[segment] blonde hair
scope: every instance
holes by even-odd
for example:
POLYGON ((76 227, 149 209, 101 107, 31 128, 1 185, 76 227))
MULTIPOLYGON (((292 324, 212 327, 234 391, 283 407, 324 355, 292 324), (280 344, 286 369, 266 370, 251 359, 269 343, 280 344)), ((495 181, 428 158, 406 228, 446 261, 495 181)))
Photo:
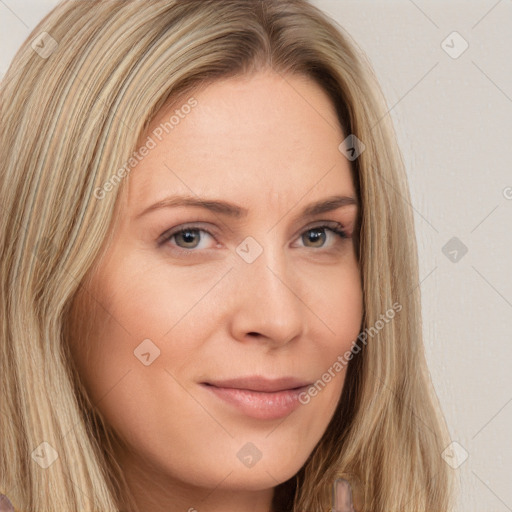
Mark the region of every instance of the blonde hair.
POLYGON ((99 200, 96 193, 131 156, 155 113, 168 101, 216 79, 249 73, 267 67, 283 75, 294 73, 311 77, 333 98, 345 136, 354 133, 366 148, 352 164, 361 207, 357 245, 364 298, 363 330, 372 329, 392 304, 400 303, 401 311, 350 360, 339 406, 322 439, 296 477, 276 488, 274 509, 315 512, 330 510, 332 485, 337 477, 345 477, 353 484, 357 512, 444 511, 451 509, 450 473, 440 454, 450 440, 428 374, 423 351, 416 241, 404 166, 386 105, 368 60, 346 33, 305 0, 156 0, 150 1, 63 1, 40 23, 20 49, 2 83, 1 98, 0 219, 1 431, 0 491, 8 495, 19 510, 119 511, 121 496, 129 492, 111 454, 105 428, 85 393, 72 363, 66 327, 74 300, 113 226, 115 203, 126 180, 99 200), (45 470, 35 463, 30 454, 44 441, 54 448, 59 458, 45 470))

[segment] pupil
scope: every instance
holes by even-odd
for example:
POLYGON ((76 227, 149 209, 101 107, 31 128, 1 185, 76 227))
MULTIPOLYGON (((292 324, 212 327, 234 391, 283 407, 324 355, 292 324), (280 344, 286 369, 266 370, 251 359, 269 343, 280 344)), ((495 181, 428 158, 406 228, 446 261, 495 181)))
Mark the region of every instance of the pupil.
POLYGON ((187 230, 182 232, 181 235, 186 245, 187 244, 191 244, 193 245, 197 238, 197 234, 196 232, 191 230, 187 230))
POLYGON ((320 228, 318 229, 310 230, 309 235, 310 241, 314 244, 319 245, 323 245, 323 243, 325 240, 326 236, 325 232, 321 229, 320 228), (322 243, 318 244, 318 242, 322 243))

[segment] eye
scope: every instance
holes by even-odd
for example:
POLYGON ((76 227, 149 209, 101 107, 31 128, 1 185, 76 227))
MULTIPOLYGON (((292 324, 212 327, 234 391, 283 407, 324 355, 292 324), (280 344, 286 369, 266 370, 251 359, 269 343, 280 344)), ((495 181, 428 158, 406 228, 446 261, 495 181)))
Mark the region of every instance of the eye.
MULTIPOLYGON (((190 253, 215 247, 215 237, 208 231, 198 226, 180 226, 162 234, 158 240, 159 247, 168 244, 178 252, 190 253), (208 239, 211 239, 209 246, 208 239)), ((308 229, 301 234, 300 239, 305 248, 320 249, 331 248, 340 239, 345 239, 349 238, 346 234, 341 224, 335 223, 320 225, 308 229)))
POLYGON ((162 245, 169 242, 175 242, 171 245, 175 245, 179 249, 187 250, 200 249, 204 249, 209 248, 204 246, 209 236, 213 240, 213 236, 207 231, 198 227, 182 227, 176 230, 164 233, 159 239, 158 244, 162 245))
POLYGON ((322 225, 311 228, 302 233, 301 239, 306 247, 311 248, 324 248, 326 241, 331 240, 331 244, 337 241, 332 238, 338 237, 342 239, 346 239, 348 238, 342 227, 338 222, 333 225, 322 225))

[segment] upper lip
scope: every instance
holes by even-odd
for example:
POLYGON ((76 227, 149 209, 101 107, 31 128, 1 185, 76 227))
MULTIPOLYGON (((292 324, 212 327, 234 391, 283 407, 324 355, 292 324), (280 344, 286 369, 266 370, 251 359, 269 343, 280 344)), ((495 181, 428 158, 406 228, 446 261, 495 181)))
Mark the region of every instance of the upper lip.
POLYGON ((239 378, 202 382, 205 384, 221 388, 230 388, 247 390, 265 392, 276 392, 285 390, 289 390, 306 386, 310 384, 310 382, 292 377, 270 378, 259 376, 248 376, 239 378))

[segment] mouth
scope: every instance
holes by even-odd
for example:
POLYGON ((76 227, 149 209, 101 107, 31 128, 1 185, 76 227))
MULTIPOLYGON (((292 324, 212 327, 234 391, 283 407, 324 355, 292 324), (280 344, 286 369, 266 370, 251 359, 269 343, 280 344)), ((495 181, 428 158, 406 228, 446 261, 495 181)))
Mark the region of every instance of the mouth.
POLYGON ((259 376, 252 376, 233 379, 202 382, 201 386, 209 393, 219 399, 226 405, 249 417, 262 420, 270 420, 284 418, 293 412, 300 405, 299 396, 310 386, 311 382, 290 377, 274 379, 269 379, 259 376))

